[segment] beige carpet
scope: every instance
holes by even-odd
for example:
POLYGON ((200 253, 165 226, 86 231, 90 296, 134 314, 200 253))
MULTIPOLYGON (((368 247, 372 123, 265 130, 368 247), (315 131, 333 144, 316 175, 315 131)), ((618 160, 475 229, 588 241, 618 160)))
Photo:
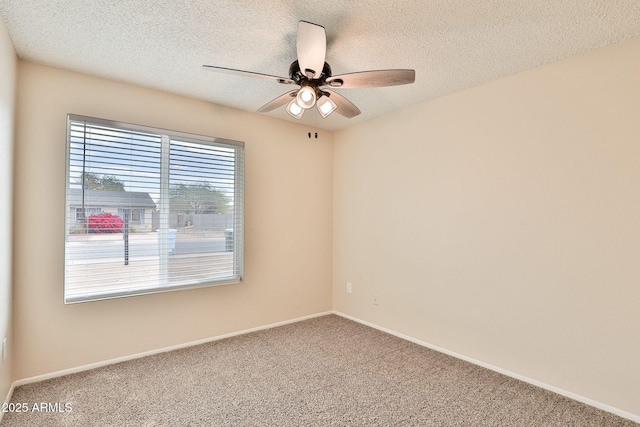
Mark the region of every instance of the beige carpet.
POLYGON ((1 426, 339 426, 633 426, 637 424, 553 393, 400 339, 337 316, 331 315, 281 327, 114 365, 16 388, 11 402, 29 404, 28 413, 5 413, 1 426), (71 412, 32 412, 33 403, 57 403, 60 411, 70 404, 71 412))

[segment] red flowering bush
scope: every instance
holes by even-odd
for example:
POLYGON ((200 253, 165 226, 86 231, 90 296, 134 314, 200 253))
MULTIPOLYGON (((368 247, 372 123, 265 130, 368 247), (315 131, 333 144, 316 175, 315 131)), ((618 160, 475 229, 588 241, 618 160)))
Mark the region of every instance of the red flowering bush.
POLYGON ((124 227, 124 222, 119 216, 108 213, 101 213, 103 214, 93 215, 88 218, 88 227, 90 232, 97 233, 115 233, 122 232, 124 227))

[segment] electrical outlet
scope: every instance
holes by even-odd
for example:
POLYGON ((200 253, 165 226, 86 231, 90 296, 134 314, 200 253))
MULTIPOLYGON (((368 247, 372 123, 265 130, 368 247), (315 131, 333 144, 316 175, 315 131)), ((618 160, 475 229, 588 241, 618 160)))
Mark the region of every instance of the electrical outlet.
POLYGON ((352 293, 352 284, 349 282, 347 282, 346 285, 346 292, 348 293, 352 293))
POLYGON ((373 294, 373 305, 379 305, 379 302, 377 294, 373 294))
POLYGON ((5 337, 2 341, 2 361, 5 361, 7 356, 7 340, 5 337))

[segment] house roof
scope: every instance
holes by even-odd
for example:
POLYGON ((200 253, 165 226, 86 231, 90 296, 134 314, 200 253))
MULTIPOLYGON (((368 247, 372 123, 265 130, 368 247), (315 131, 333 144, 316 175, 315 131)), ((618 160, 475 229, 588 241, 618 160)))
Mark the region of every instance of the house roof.
MULTIPOLYGON (((395 68, 411 68, 417 71, 415 84, 385 88, 335 90, 359 107, 363 114, 349 120, 335 113, 323 120, 313 108, 300 120, 303 124, 326 129, 341 129, 419 103, 616 42, 640 35, 640 2, 632 0, 445 1, 441 0, 359 1, 326 0, 322 2, 290 0, 271 0, 268 8, 259 2, 240 2, 229 0, 176 2, 147 0, 111 1, 64 0, 0 0, 0 9, 19 58, 189 96, 240 109, 255 111, 269 101, 294 88, 262 79, 203 71, 204 64, 287 77, 290 64, 296 59, 297 21, 303 20, 325 26, 327 38, 326 60, 335 75, 359 71, 395 68)), ((266 114, 296 122, 280 107, 266 114)))
MULTIPOLYGON (((84 205, 96 207, 117 207, 150 208, 156 209, 156 205, 148 193, 141 192, 94 190, 84 190, 84 205)), ((70 206, 82 206, 82 197, 83 191, 79 188, 71 188, 69 191, 70 206)))

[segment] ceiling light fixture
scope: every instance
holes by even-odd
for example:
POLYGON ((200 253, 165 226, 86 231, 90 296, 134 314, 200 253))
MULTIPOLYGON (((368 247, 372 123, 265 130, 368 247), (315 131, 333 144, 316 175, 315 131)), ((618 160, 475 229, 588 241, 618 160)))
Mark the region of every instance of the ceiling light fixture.
POLYGON ((293 117, 297 119, 301 119, 303 115, 305 110, 297 104, 296 100, 294 98, 288 105, 286 109, 287 112, 293 117))
POLYGON ((331 100, 329 96, 323 95, 317 100, 317 108, 322 117, 325 118, 329 115, 335 110, 336 110, 337 106, 333 100, 331 100))
POLYGON ((312 87, 308 86, 303 86, 298 92, 296 96, 296 102, 298 106, 304 109, 308 109, 314 106, 316 102, 316 95, 315 91, 312 87))

